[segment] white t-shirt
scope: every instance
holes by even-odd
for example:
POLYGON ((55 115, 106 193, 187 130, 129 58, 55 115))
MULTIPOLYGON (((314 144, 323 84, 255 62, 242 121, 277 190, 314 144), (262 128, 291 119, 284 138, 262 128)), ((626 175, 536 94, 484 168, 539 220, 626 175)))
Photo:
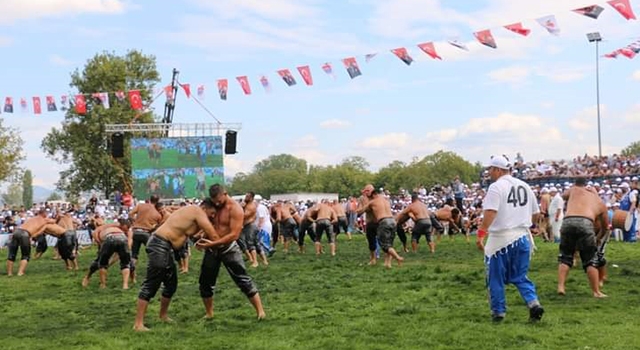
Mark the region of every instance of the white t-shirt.
POLYGON ((489 229, 489 236, 485 249, 485 255, 490 256, 502 249, 505 248, 525 235, 530 235, 529 229, 532 224, 532 215, 539 212, 539 208, 536 197, 529 185, 524 182, 509 175, 504 175, 491 185, 488 190, 483 202, 483 210, 497 210, 496 216, 489 229))
POLYGON ((559 218, 561 219, 563 217, 564 201, 562 197, 558 192, 552 199, 552 200, 549 207, 549 219, 551 223, 555 222, 555 216, 558 209, 560 209, 561 210, 559 218))
POLYGON ((256 222, 256 226, 258 226, 258 229, 263 230, 269 234, 273 233, 272 232, 272 225, 271 223, 269 210, 267 208, 264 204, 258 204, 257 209, 256 222), (260 227, 260 219, 264 218, 263 223, 262 227, 261 225, 260 227))

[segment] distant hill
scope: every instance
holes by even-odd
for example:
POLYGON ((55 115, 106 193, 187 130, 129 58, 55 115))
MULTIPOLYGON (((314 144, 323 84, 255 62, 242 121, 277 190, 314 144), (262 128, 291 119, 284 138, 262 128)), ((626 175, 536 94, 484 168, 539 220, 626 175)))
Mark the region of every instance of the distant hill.
POLYGON ((46 201, 49 196, 54 192, 54 190, 39 186, 33 186, 33 199, 34 203, 37 203, 46 201))

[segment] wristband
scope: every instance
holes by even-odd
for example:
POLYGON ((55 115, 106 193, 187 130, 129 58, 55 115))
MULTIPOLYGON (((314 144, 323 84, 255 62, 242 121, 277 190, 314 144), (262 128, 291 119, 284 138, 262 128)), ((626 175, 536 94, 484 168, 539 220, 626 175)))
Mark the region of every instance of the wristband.
POLYGON ((483 229, 479 229, 478 228, 477 233, 478 238, 482 239, 487 236, 487 231, 483 229))

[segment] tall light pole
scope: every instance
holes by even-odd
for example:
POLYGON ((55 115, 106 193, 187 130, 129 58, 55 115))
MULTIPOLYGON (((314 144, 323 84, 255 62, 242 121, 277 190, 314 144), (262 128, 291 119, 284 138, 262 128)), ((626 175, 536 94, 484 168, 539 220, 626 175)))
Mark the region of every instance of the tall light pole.
POLYGON ((599 32, 594 32, 592 33, 588 33, 587 36, 589 42, 595 42, 596 54, 596 89, 597 111, 597 120, 598 142, 598 151, 599 157, 602 157, 601 134, 601 126, 600 103, 599 75, 599 42, 603 40, 599 32))

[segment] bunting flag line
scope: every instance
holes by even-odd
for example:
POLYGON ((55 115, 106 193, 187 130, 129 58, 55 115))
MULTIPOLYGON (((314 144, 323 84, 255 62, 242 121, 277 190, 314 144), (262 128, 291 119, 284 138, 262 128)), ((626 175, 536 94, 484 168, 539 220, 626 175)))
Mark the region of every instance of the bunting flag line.
POLYGON ((104 109, 109 109, 110 107, 109 96, 107 92, 101 92, 99 93, 93 93, 92 96, 95 100, 96 104, 102 105, 104 109))
POLYGON ((515 23, 508 25, 504 26, 504 28, 515 33, 523 36, 527 36, 530 34, 531 30, 523 27, 522 23, 518 22, 520 23, 515 23))
POLYGON ((87 111, 85 98, 83 94, 79 94, 75 95, 75 110, 77 114, 81 114, 82 115, 86 114, 87 111))
POLYGON ((636 56, 636 52, 630 48, 628 47, 624 47, 626 48, 619 49, 617 52, 622 55, 630 59, 632 59, 636 56))
POLYGON ((38 115, 42 113, 40 97, 36 97, 38 96, 32 98, 34 115, 35 114, 38 115))
POLYGON ((410 66, 413 61, 413 59, 409 54, 406 48, 402 47, 400 48, 392 49, 391 52, 407 65, 410 66))
POLYGON ((204 99, 205 97, 205 86, 203 85, 199 85, 197 88, 197 95, 199 99, 204 99))
POLYGON ((614 52, 603 55, 603 57, 607 58, 611 58, 616 59, 618 55, 618 51, 614 51, 614 52))
POLYGON ((46 96, 47 111, 49 112, 53 112, 57 111, 57 107, 55 102, 55 98, 52 96, 46 96))
POLYGON ((142 100, 141 98, 140 91, 138 90, 130 90, 129 92, 128 90, 129 101, 132 109, 137 111, 142 110, 143 106, 142 100))
MULTIPOLYGON (((220 79, 218 80, 217 81, 217 86, 219 94, 220 99, 224 101, 228 100, 227 99, 228 87, 228 80, 226 79, 220 79)), ((203 94, 204 92, 204 87, 205 86, 201 85, 203 88, 203 94)))
POLYGON ((335 79, 335 75, 334 75, 332 66, 331 64, 327 62, 322 65, 322 70, 328 75, 335 79))
POLYGON ((119 102, 124 102, 125 98, 125 94, 124 91, 117 91, 115 94, 116 97, 119 102))
POLYGON ((593 5, 589 6, 573 10, 572 11, 576 13, 580 14, 593 19, 597 19, 604 10, 604 8, 600 6, 596 5, 593 5))
POLYGON ((251 90, 247 76, 238 76, 240 77, 236 77, 236 79, 239 83, 245 95, 249 95, 251 94, 251 90))
POLYGON ((283 80, 289 87, 297 84, 296 80, 288 69, 284 69, 276 71, 283 80))
MULTIPOLYGON (((62 95, 60 99, 61 106, 61 110, 64 111, 66 111, 68 108, 68 96, 66 95, 62 95)), ((117 92, 116 95, 117 96, 118 96, 117 92)))
POLYGON ((174 100, 174 94, 173 87, 170 85, 168 85, 164 87, 164 93, 167 100, 170 101, 174 100))
POLYGON ((260 78, 260 82, 263 87, 265 91, 265 92, 269 93, 271 92, 271 88, 270 83, 268 79, 265 75, 262 75, 260 78))
POLYGON ((374 58, 376 57, 378 53, 377 52, 375 53, 370 53, 365 55, 365 62, 368 63, 374 58))
POLYGON ((306 66, 301 66, 297 67, 297 69, 306 85, 308 86, 312 86, 313 84, 313 79, 311 73, 310 68, 307 64, 306 66))
POLYGON ((551 34, 556 36, 559 35, 560 31, 557 21, 554 15, 549 15, 536 19, 537 22, 551 34))
POLYGON ((434 44, 432 42, 428 42, 426 43, 422 43, 417 45, 423 52, 429 56, 434 59, 442 60, 442 58, 436 52, 434 44))
POLYGON ((353 79, 357 77, 362 75, 361 71, 355 58, 356 57, 350 57, 342 60, 343 64, 347 71, 351 79, 353 79))
POLYGON ((627 20, 635 20, 636 18, 630 3, 630 0, 612 0, 607 2, 610 5, 627 20))
POLYGON ((497 45, 495 40, 490 30, 486 29, 488 30, 484 30, 477 32, 475 32, 474 35, 476 38, 481 44, 494 49, 497 49, 497 45))
POLYGON ((21 111, 22 113, 26 113, 28 110, 28 106, 27 102, 25 98, 21 98, 20 101, 21 111))
POLYGON ((185 94, 188 99, 190 98, 191 94, 190 84, 186 83, 188 84, 180 84, 180 85, 183 90, 185 94))
POLYGON ((10 97, 6 97, 5 100, 3 111, 6 113, 13 113, 13 99, 10 97))
POLYGON ((468 47, 457 39, 451 39, 447 41, 449 44, 465 51, 469 51, 468 47))

